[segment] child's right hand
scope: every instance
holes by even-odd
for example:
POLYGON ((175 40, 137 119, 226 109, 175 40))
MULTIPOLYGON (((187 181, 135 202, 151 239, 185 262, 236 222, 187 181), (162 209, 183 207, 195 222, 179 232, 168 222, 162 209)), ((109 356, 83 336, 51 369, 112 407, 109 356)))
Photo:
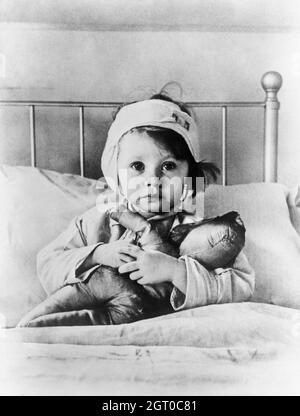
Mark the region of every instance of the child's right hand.
POLYGON ((126 263, 131 262, 135 260, 137 255, 142 249, 133 244, 128 240, 118 240, 111 243, 102 244, 96 248, 93 254, 93 259, 95 263, 117 268, 126 263))

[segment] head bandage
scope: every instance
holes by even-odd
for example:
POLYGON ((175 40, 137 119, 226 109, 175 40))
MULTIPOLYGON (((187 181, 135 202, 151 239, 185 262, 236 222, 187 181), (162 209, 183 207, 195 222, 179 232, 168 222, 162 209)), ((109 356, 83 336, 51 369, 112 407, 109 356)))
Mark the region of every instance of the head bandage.
POLYGON ((102 171, 108 184, 112 189, 117 190, 118 184, 118 178, 117 159, 119 142, 122 136, 133 128, 145 126, 153 126, 160 127, 172 130, 181 135, 187 144, 193 157, 196 162, 200 162, 200 148, 198 130, 195 122, 191 116, 181 110, 177 104, 159 99, 153 99, 138 102, 124 106, 118 113, 108 132, 107 142, 103 151, 101 162, 102 171))

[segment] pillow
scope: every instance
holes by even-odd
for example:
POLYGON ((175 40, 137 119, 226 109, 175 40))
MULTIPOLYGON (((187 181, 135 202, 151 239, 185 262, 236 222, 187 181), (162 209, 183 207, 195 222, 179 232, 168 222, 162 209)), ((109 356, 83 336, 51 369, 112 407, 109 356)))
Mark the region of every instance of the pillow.
POLYGON ((239 212, 244 222, 246 229, 246 242, 244 251, 249 261, 256 273, 256 286, 252 300, 258 302, 272 303, 278 305, 300 309, 300 238, 290 220, 289 210, 286 199, 287 189, 284 185, 272 183, 250 183, 252 184, 226 186, 216 185, 209 186, 205 193, 205 217, 216 216, 231 210, 235 210, 239 212))
POLYGON ((38 251, 52 240, 65 228, 73 217, 82 213, 94 205, 98 194, 97 181, 84 178, 77 175, 63 174, 51 171, 28 167, 19 167, 1 166, 0 171, 0 180, 1 200, 0 213, 1 217, 0 236, 0 269, 1 273, 0 286, 0 309, 2 325, 11 326, 15 325, 24 314, 35 306, 47 296, 40 284, 36 274, 36 255, 38 251))
POLYGON ((288 204, 291 221, 294 227, 300 236, 300 185, 297 185, 297 186, 289 190, 287 196, 287 202, 288 204))

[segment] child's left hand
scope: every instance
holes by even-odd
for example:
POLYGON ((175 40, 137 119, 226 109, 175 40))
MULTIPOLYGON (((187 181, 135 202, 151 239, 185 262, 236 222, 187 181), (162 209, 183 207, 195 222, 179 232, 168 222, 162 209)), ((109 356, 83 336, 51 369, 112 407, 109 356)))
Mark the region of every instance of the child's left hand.
POLYGON ((175 275, 175 268, 180 267, 178 259, 157 251, 149 250, 145 251, 141 249, 136 255, 136 260, 122 265, 118 269, 119 273, 130 273, 130 279, 135 280, 140 284, 144 285, 161 283, 166 282, 172 282, 175 275))

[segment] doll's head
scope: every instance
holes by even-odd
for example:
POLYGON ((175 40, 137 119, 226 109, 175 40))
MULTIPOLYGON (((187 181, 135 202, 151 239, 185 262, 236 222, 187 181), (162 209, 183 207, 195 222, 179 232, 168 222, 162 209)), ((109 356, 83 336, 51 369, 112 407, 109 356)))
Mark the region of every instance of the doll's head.
POLYGON ((102 170, 110 186, 124 196, 132 207, 146 217, 169 212, 177 207, 188 192, 194 193, 196 189, 196 178, 203 175, 205 163, 200 162, 200 150, 197 126, 189 111, 183 104, 176 102, 160 93, 146 100, 125 105, 118 111, 109 131, 108 138, 102 157, 102 170))

